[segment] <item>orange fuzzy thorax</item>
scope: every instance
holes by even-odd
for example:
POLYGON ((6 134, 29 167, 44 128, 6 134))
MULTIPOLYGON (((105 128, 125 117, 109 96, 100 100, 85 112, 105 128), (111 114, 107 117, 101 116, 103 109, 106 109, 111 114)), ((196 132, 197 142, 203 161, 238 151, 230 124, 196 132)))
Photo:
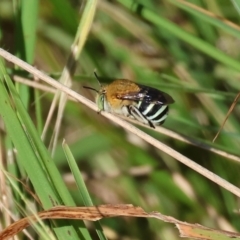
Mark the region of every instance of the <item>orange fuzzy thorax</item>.
POLYGON ((128 105, 132 104, 133 101, 127 100, 122 100, 120 99, 122 95, 126 95, 126 94, 134 92, 138 92, 140 91, 140 87, 135 83, 129 80, 122 79, 118 79, 103 88, 106 92, 106 99, 113 109, 114 108, 122 108, 120 107, 124 105, 128 105))

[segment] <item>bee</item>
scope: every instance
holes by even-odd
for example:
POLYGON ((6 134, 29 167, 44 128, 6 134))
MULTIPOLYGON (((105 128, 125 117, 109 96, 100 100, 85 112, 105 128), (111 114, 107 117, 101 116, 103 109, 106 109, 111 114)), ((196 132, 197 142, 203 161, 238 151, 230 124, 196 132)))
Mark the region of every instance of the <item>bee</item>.
POLYGON ((157 125, 163 124, 168 114, 168 104, 175 103, 171 96, 157 89, 136 83, 132 81, 124 79, 116 79, 111 83, 105 86, 101 85, 98 75, 94 71, 94 74, 100 85, 100 91, 90 87, 84 86, 84 88, 90 89, 97 92, 96 101, 100 112, 105 111, 115 114, 121 115, 132 118, 140 122, 148 125, 153 128, 157 125))

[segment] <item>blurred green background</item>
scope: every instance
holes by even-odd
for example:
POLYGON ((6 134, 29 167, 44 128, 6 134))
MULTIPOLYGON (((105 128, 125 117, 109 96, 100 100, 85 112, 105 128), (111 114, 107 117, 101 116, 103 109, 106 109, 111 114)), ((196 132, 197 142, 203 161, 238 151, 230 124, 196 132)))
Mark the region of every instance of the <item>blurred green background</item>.
MULTIPOLYGON (((240 34, 238 1, 220 0, 197 0, 185 1, 194 5, 186 5, 184 1, 170 0, 154 1, 136 1, 128 0, 108 1, 102 0, 98 2, 94 20, 79 58, 74 76, 72 89, 94 101, 94 93, 81 87, 85 85, 98 88, 98 84, 92 72, 96 69, 103 83, 107 83, 116 78, 130 79, 139 83, 157 88, 171 95, 176 102, 170 107, 169 116, 164 124, 166 128, 189 137, 210 143, 216 134, 240 88, 240 34)), ((114 124, 82 104, 68 100, 64 112, 54 161, 75 202, 79 207, 83 204, 62 148, 62 142, 64 138, 71 150, 84 179, 94 205, 123 203, 141 206, 147 211, 157 211, 180 220, 225 230, 240 231, 239 213, 239 199, 232 194, 137 137, 114 124)), ((57 79, 59 78, 69 56, 74 39, 88 1, 69 0, 14 1, 0 0, 0 23, 1 47, 57 79)), ((173 226, 154 219, 114 218, 101 221, 106 236, 111 239, 179 239, 177 231, 173 226)), ((146 128, 138 126, 143 130, 169 146, 237 186, 240 185, 239 164, 198 147, 184 143, 146 128)), ((17 82, 16 86, 23 102, 40 136, 51 105, 54 94, 21 85, 17 82)), ((237 104, 214 146, 227 152, 239 155, 240 138, 239 111, 239 104, 237 104)), ((1 125, 2 150, 6 152, 3 167, 27 184, 31 185, 23 168, 17 164, 8 161, 7 152, 11 146, 8 134, 1 125), (14 166, 14 171, 9 170, 14 166)), ((8 64, 8 71, 15 80, 19 77, 32 80, 32 76, 16 67, 8 64)), ((52 121, 45 137, 45 146, 50 144, 55 122, 52 121)), ((26 199, 34 204, 32 197, 26 194, 26 199)), ((6 220, 2 219, 2 227, 6 226, 6 220)), ((91 223, 88 228, 93 231, 94 227, 91 223)), ((91 239, 98 239, 93 233, 91 239)), ((15 201, 19 203, 20 199, 16 197, 15 201)))

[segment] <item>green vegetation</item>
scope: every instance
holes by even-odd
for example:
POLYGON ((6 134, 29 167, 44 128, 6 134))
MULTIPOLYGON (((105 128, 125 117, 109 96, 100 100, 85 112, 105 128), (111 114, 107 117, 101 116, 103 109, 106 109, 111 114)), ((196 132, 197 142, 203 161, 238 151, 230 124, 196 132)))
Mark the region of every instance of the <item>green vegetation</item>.
MULTIPOLYGON (((236 186, 240 186, 240 163, 202 148, 199 142, 231 154, 240 155, 240 123, 239 104, 236 105, 215 143, 211 143, 240 89, 240 53, 239 0, 196 0, 184 1, 180 0, 144 1, 121 0, 115 1, 99 0, 97 4, 95 0, 81 1, 55 0, 30 0, 15 1, 1 0, 0 5, 0 27, 1 47, 63 83, 71 85, 73 90, 94 101, 94 92, 84 89, 83 86, 99 87, 93 73, 96 70, 102 82, 107 83, 117 78, 130 79, 139 83, 157 88, 171 95, 176 102, 170 106, 169 115, 163 127, 198 142, 196 147, 145 127, 136 125, 140 129, 236 186), (70 80, 72 74, 72 81, 67 83, 63 81, 70 80)), ((223 230, 240 231, 239 210, 239 201, 234 194, 208 179, 131 133, 80 103, 61 95, 46 131, 44 127, 55 95, 47 89, 41 90, 37 85, 47 85, 27 72, 2 60, 0 64, 0 137, 1 148, 0 175, 0 208, 3 216, 0 220, 0 230, 9 225, 11 221, 57 205, 76 206, 124 203, 140 206, 147 212, 157 211, 180 220, 223 230), (40 199, 41 204, 35 201, 31 192, 40 199), (26 82, 34 83, 34 87, 27 86, 26 82), (60 116, 60 124, 55 123, 60 116)), ((27 231, 35 239, 44 239, 49 238, 70 239, 179 239, 179 234, 174 226, 155 219, 121 218, 111 218, 88 224, 74 220, 43 221, 43 225, 37 225, 27 231)), ((24 233, 20 233, 18 239, 24 239, 24 233)))

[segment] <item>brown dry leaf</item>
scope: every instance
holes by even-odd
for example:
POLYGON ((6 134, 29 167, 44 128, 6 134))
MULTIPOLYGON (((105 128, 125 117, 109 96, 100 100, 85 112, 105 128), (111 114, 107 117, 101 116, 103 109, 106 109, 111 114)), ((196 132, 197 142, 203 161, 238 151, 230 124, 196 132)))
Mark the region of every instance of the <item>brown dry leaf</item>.
POLYGON ((209 240, 231 240, 235 239, 234 240, 240 239, 240 234, 227 231, 219 230, 208 228, 198 224, 192 225, 194 224, 177 224, 177 228, 179 229, 181 236, 182 237, 190 237, 194 239, 209 240))
POLYGON ((136 207, 130 204, 129 205, 123 204, 119 204, 115 205, 104 205, 89 207, 72 207, 58 206, 31 216, 24 218, 12 224, 3 230, 0 234, 0 239, 3 240, 9 239, 25 228, 29 226, 32 222, 36 222, 40 219, 74 219, 94 221, 104 218, 124 216, 125 217, 133 217, 156 218, 162 220, 162 221, 176 224, 180 232, 182 237, 187 237, 195 239, 229 239, 234 237, 234 239, 240 239, 240 234, 223 231, 207 228, 203 226, 196 224, 189 224, 178 220, 172 217, 163 215, 157 212, 147 213, 140 207, 136 207), (218 236, 218 238, 214 238, 214 236, 218 236))

